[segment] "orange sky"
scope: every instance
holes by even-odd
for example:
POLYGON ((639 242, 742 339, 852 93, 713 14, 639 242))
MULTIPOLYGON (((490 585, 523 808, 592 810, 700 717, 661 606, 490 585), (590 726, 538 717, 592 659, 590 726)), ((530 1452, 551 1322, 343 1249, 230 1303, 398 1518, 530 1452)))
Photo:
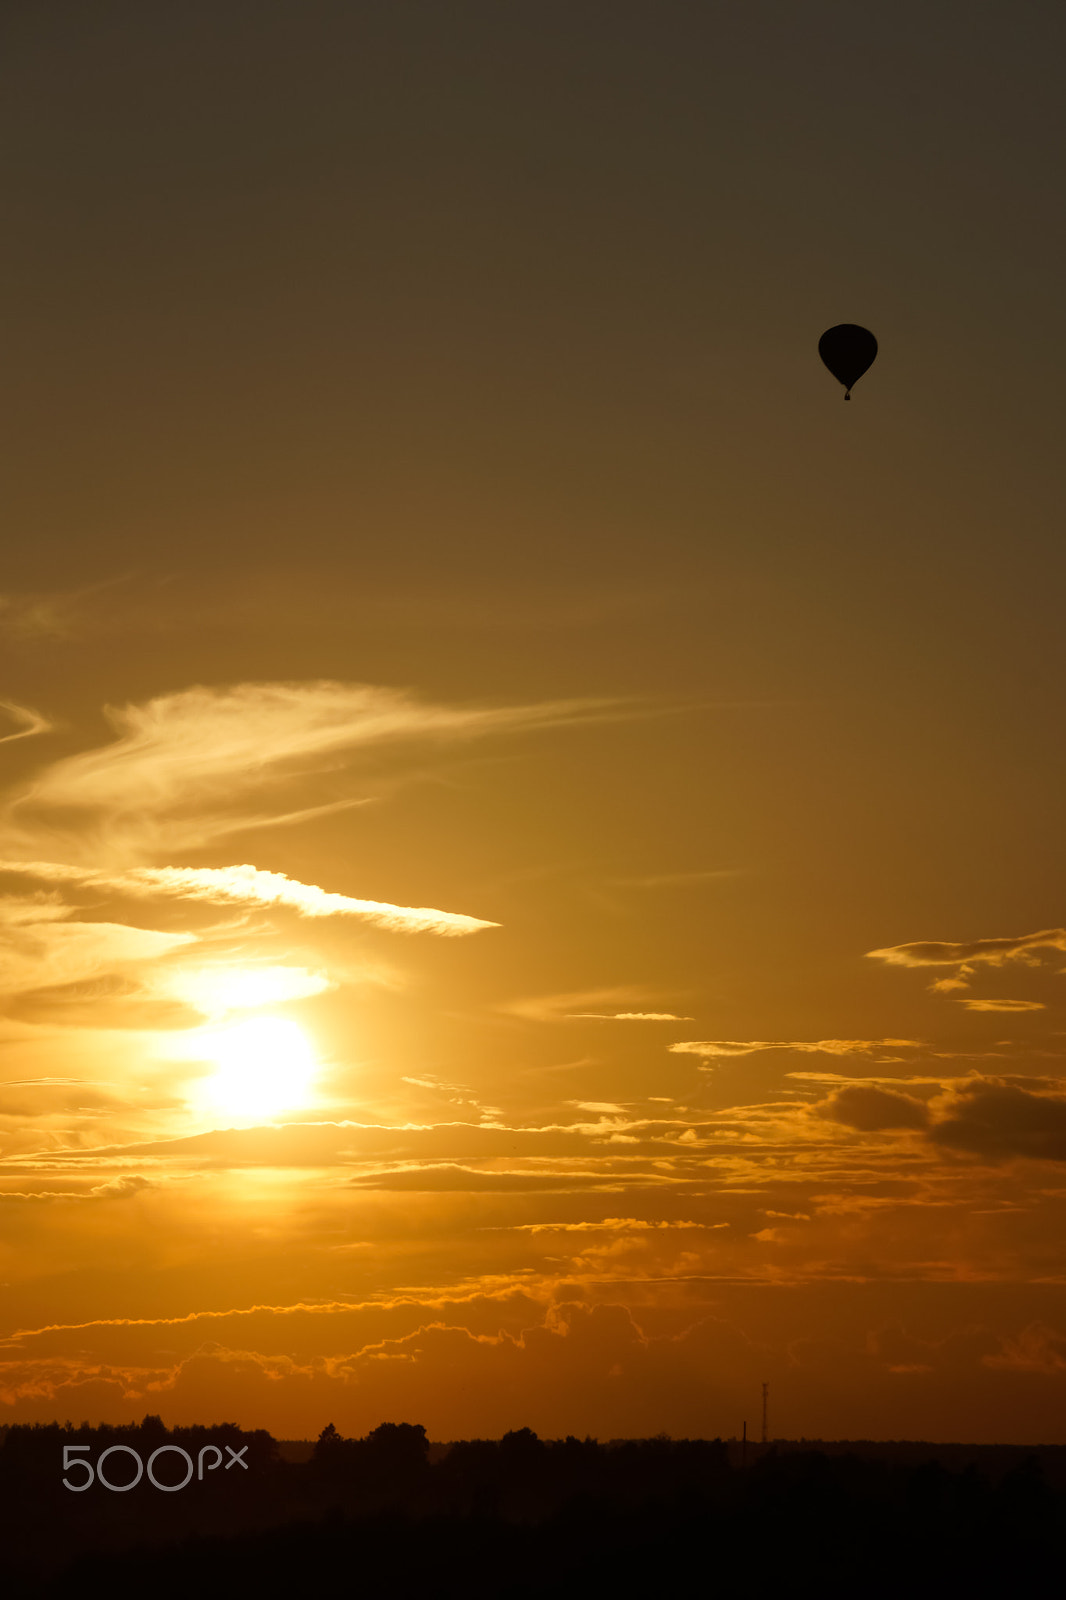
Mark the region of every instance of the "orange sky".
POLYGON ((289 1437, 421 1421, 431 1434, 738 1434, 768 1380, 778 1435, 1066 1442, 1062 512, 1063 13, 1051 5, 526 2, 68 4, 37 0, 0 18, 0 152, 5 200, 3 564, 0 579, 0 1420, 232 1420, 289 1437), (840 320, 872 327, 881 353, 847 405, 815 353, 819 333, 840 320))

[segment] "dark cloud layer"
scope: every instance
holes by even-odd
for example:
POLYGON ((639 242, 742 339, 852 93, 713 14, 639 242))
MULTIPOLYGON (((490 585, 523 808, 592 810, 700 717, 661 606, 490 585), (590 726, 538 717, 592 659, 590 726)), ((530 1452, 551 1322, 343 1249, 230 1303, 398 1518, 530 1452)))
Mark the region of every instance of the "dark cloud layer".
POLYGON ((928 1111, 923 1102, 905 1094, 872 1086, 856 1084, 842 1088, 816 1109, 817 1115, 863 1132, 873 1132, 892 1129, 921 1129, 928 1124, 928 1111))
POLYGON ((950 1115, 936 1122, 930 1129, 930 1138, 939 1144, 994 1160, 1016 1157, 1066 1162, 1066 1096, 1061 1094, 1033 1093, 1011 1085, 983 1081, 958 1091, 950 1115))

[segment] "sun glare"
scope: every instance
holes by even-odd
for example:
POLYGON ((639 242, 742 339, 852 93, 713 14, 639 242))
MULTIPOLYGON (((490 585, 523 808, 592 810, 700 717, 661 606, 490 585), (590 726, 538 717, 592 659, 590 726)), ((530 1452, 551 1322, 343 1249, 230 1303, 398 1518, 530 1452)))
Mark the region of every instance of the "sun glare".
POLYGON ((169 983, 170 992, 208 1015, 234 1010, 243 1010, 310 997, 330 987, 329 978, 301 967, 241 965, 220 963, 209 967, 184 969, 173 975, 169 983))
POLYGON ((241 1118, 256 1118, 306 1106, 312 1101, 317 1058, 312 1042, 303 1028, 291 1019, 266 1015, 212 1031, 203 1037, 203 1056, 217 1064, 216 1069, 200 1086, 204 1100, 212 1109, 241 1118))

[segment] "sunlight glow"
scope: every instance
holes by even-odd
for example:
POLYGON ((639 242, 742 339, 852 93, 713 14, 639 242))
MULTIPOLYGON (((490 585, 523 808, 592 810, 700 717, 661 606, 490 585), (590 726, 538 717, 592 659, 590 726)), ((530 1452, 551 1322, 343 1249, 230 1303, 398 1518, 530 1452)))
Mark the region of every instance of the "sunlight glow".
POLYGON ((173 975, 168 984, 169 991, 207 1015, 216 1015, 233 1010, 244 1010, 306 998, 320 993, 330 987, 330 981, 324 974, 312 972, 302 967, 241 965, 220 963, 212 966, 184 969, 173 975))
POLYGON ((270 1116, 282 1111, 305 1107, 312 1102, 317 1059, 311 1039, 298 1023, 282 1017, 265 1015, 207 1033, 202 1040, 204 1058, 217 1062, 217 1070, 200 1084, 206 1106, 243 1119, 270 1116))

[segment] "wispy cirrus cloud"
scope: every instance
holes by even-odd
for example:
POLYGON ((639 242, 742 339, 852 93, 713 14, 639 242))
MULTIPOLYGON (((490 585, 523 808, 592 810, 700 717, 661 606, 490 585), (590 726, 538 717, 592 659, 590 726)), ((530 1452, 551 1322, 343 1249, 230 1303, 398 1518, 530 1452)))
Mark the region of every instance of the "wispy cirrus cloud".
POLYGON ((625 1012, 605 1013, 589 1012, 587 1013, 567 1013, 565 1020, 600 1020, 678 1022, 695 1021, 693 1017, 680 1015, 668 1012, 625 1012))
POLYGON ((197 940, 192 933, 154 931, 118 923, 71 921, 72 909, 43 896, 0 899, 0 993, 21 993, 42 987, 72 984, 120 970, 131 964, 155 961, 197 940))
MULTIPOLYGON (((935 992, 947 993, 967 987, 975 969, 981 966, 997 968, 1013 962, 1039 966, 1045 951, 1066 951, 1066 929, 1054 928, 1016 937, 979 939, 965 942, 933 941, 918 941, 866 952, 867 958, 881 961, 889 965, 911 968, 954 967, 954 974, 934 980, 929 987, 935 992)), ((1021 1009, 1017 1005, 1007 1009, 1021 1009)))
MULTIPOLYGON (((171 900, 264 909, 285 908, 304 918, 356 917, 387 930, 459 936, 497 925, 485 919, 433 907, 401 905, 335 893, 247 863, 212 868, 151 864, 156 860, 248 828, 274 826, 358 803, 305 791, 310 780, 387 746, 411 754, 497 734, 567 725, 607 714, 608 701, 568 701, 504 707, 451 706, 425 702, 408 691, 330 681, 197 687, 107 712, 116 737, 106 744, 55 761, 10 792, 0 817, 0 870, 53 886, 145 901, 171 900), (291 807, 293 784, 306 786, 295 798, 313 803, 291 807)), ((69 985, 165 954, 196 937, 80 920, 55 894, 9 896, 0 911, 0 982, 9 991, 69 985)), ((20 727, 6 739, 22 738, 48 729, 43 715, 9 701, 0 706, 20 727)))
POLYGON ((704 1222, 689 1220, 662 1220, 654 1221, 629 1217, 612 1217, 597 1221, 522 1223, 510 1225, 511 1231, 536 1233, 583 1232, 609 1232, 691 1230, 712 1231, 728 1227, 726 1222, 704 1222))
MULTIPOLYGON (((46 590, 0 593, 0 633, 17 641, 38 641, 67 639, 112 623, 115 615, 114 591, 127 585, 131 574, 121 574, 72 590, 46 590)), ((138 609, 135 605, 130 608, 136 613, 138 609)))
POLYGON ((0 736, 0 744, 13 742, 49 731, 52 725, 49 720, 36 710, 5 699, 0 699, 0 712, 10 719, 16 726, 17 731, 0 736))
MULTIPOLYGON (((922 1076, 909 1073, 904 1078, 897 1075, 881 1077, 874 1074, 864 1074, 862 1080, 863 1084, 899 1089, 901 1086, 918 1085, 939 1087, 943 1080, 939 1077, 922 1076)), ((854 1077, 839 1073, 824 1071, 794 1070, 786 1073, 785 1077, 792 1080, 832 1086, 855 1083, 854 1077)))
POLYGON ((57 855, 66 859, 106 856, 127 863, 201 844, 270 819, 285 820, 292 807, 274 807, 267 815, 248 808, 248 796, 279 789, 375 747, 455 743, 505 733, 573 724, 606 714, 609 701, 569 701, 494 708, 435 705, 403 690, 330 681, 246 683, 219 688, 197 686, 143 703, 106 710, 117 737, 109 743, 53 762, 10 796, 0 836, 7 854, 57 855), (48 844, 58 837, 67 845, 59 851, 48 844))
POLYGON ((404 907, 336 894, 248 864, 217 868, 133 868, 117 873, 100 872, 59 863, 0 861, 0 872, 25 875, 51 882, 65 882, 140 899, 170 898, 214 904, 265 908, 279 906, 291 909, 303 917, 357 916, 390 930, 408 932, 427 931, 446 936, 460 936, 499 924, 473 917, 425 907, 404 907))
POLYGON ((882 1052, 891 1049, 920 1049, 919 1041, 889 1038, 877 1040, 851 1040, 829 1039, 814 1041, 765 1041, 761 1040, 739 1041, 684 1041, 668 1046, 671 1053, 695 1055, 709 1059, 740 1057, 771 1050, 784 1050, 805 1053, 819 1053, 837 1056, 858 1055, 875 1056, 884 1060, 882 1052))
POLYGON ((1066 952, 1066 929, 1057 928, 1012 938, 989 938, 957 943, 942 941, 920 941, 866 952, 868 958, 881 960, 889 964, 910 967, 983 963, 997 967, 1014 960, 1026 959, 1031 952, 1052 949, 1066 952))
POLYGON ((964 999, 956 1002, 969 1011, 980 1012, 1020 1013, 1044 1010, 1046 1006, 1041 1002, 1027 1000, 991 998, 987 999, 964 999))
POLYGON ((617 987, 568 992, 531 997, 510 1002, 501 1009, 508 1014, 532 1021, 557 1022, 577 1020, 654 1021, 685 1022, 695 1019, 666 1012, 653 1011, 584 1009, 597 1006, 636 1004, 646 996, 632 987, 617 987))
POLYGON ((60 1201, 64 1202, 109 1201, 127 1199, 158 1186, 155 1182, 139 1175, 128 1175, 105 1181, 86 1190, 71 1190, 0 1191, 0 1202, 37 1202, 60 1201))
POLYGON ((10 637, 21 639, 64 638, 72 631, 70 624, 71 596, 61 593, 49 593, 0 594, 0 630, 10 637))

